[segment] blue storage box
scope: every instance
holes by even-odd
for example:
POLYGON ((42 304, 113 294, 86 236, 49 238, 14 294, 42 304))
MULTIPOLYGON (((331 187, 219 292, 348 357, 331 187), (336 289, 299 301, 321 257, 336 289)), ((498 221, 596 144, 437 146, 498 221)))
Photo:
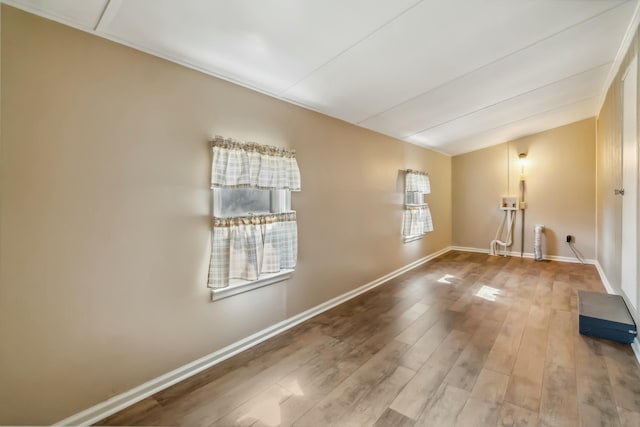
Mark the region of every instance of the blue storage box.
POLYGON ((628 344, 632 342, 637 334, 636 326, 630 314, 622 297, 618 295, 611 295, 603 293, 583 291, 578 291, 579 327, 580 334, 597 337, 628 344))

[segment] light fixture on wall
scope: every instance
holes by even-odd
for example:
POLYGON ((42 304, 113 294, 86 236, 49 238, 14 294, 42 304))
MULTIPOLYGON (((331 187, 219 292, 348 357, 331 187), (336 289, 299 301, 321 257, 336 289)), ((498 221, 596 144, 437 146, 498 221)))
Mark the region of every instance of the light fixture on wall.
POLYGON ((524 182, 525 176, 525 172, 524 174, 526 163, 527 165, 527 154, 525 153, 520 153, 518 156, 520 168, 520 180, 524 182))

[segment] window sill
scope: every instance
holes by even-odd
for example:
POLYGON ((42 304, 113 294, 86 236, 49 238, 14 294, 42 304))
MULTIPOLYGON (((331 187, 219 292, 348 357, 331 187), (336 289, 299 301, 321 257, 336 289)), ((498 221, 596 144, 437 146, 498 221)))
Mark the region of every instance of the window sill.
POLYGON ((422 239, 426 234, 425 232, 424 234, 409 236, 403 236, 403 242, 406 243, 417 240, 422 239))
POLYGON ((211 291, 211 300, 215 301, 250 291, 255 289, 273 284, 289 279, 291 277, 294 270, 284 270, 280 272, 268 275, 258 280, 254 281, 234 280, 230 286, 225 288, 213 289, 211 291))

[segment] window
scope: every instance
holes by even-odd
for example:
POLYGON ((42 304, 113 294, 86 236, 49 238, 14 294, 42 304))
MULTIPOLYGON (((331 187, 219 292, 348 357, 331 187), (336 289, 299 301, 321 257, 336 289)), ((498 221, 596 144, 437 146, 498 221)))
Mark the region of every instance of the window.
POLYGON ((242 143, 217 136, 212 143, 213 154, 212 173, 212 250, 209 273, 208 285, 212 290, 212 299, 219 299, 282 280, 290 276, 295 267, 297 259, 297 233, 296 212, 291 210, 291 191, 300 191, 300 177, 294 151, 251 143, 242 143))
POLYGON ((240 188, 236 189, 220 188, 212 188, 213 198, 212 196, 214 217, 223 217, 244 216, 254 214, 261 214, 286 212, 291 210, 290 194, 290 190, 267 190, 251 188, 240 188))
POLYGON ((429 177, 427 173, 413 170, 405 170, 405 188, 404 207, 402 235, 405 242, 421 239, 427 232, 433 231, 433 224, 429 205, 425 203, 424 196, 431 193, 429 177))

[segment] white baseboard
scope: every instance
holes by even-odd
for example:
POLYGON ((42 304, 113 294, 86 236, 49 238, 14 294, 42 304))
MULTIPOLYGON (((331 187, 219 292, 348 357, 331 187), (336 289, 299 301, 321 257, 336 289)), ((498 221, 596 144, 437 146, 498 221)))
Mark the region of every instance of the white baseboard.
MULTIPOLYGON (((490 254, 490 249, 467 247, 455 246, 451 246, 450 249, 452 250, 468 252, 490 254)), ((550 255, 545 255, 543 260, 548 260, 553 261, 575 263, 581 263, 578 259, 571 257, 558 256, 550 255)), ((508 251, 506 255, 514 257, 521 257, 520 252, 516 251, 508 251)), ((590 259, 585 259, 584 262, 586 264, 595 265, 597 260, 590 259)), ((534 254, 526 252, 521 256, 524 258, 535 258, 534 254)), ((501 252, 499 256, 502 256, 502 252, 501 252)))
POLYGON ((608 280, 600 263, 596 260, 595 265, 600 277, 603 284, 608 294, 617 294, 612 286, 608 280))
POLYGON ((631 344, 631 347, 634 353, 639 364, 640 364, 640 341, 639 343, 637 336, 631 344))
POLYGON ((291 328, 321 313, 349 300, 431 260, 450 251, 452 247, 447 247, 411 263, 375 280, 305 311, 256 333, 208 355, 180 367, 156 378, 58 422, 54 425, 90 425, 134 404, 152 395, 192 376, 291 328))
POLYGON ((475 248, 471 247, 451 246, 450 249, 454 251, 471 252, 476 253, 480 253, 489 254, 489 249, 475 248))

